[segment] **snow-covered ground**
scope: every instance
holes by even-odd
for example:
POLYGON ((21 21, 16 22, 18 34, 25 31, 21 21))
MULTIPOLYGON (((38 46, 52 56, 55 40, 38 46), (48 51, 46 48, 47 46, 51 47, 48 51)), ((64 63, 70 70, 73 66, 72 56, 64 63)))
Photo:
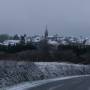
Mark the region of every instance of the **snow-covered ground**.
POLYGON ((74 64, 64 63, 52 62, 48 63, 50 62, 36 62, 35 64, 41 71, 42 72, 44 73, 45 77, 49 78, 58 77, 68 76, 75 75, 89 74, 90 74, 90 66, 88 65, 82 65, 74 64))
POLYGON ((13 85, 20 83, 27 82, 27 81, 31 82, 37 80, 47 79, 59 77, 69 76, 76 75, 81 75, 90 74, 90 66, 88 65, 82 65, 70 64, 66 63, 50 62, 35 62, 19 61, 2 61, 4 60, 0 61, 0 87, 12 86, 13 85))

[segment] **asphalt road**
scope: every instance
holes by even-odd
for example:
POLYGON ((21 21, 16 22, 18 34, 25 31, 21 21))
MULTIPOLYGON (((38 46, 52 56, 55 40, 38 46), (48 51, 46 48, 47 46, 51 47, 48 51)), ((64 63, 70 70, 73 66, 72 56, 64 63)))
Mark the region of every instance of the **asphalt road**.
POLYGON ((36 86, 37 87, 32 87, 25 90, 90 90, 90 76, 86 76, 84 77, 78 77, 67 79, 62 80, 58 80, 50 82, 40 85, 36 86))

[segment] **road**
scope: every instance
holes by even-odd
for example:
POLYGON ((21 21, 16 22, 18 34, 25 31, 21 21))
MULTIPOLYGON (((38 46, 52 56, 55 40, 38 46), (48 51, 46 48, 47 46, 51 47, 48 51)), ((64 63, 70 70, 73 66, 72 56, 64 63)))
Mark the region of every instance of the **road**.
POLYGON ((44 84, 40 86, 34 87, 26 90, 90 90, 90 76, 86 76, 88 77, 80 77, 74 78, 63 80, 52 82, 44 84))
POLYGON ((19 85, 13 88, 7 89, 5 90, 90 90, 90 76, 88 75, 84 76, 76 76, 61 78, 54 79, 44 80, 31 83, 33 84, 28 83, 19 85))

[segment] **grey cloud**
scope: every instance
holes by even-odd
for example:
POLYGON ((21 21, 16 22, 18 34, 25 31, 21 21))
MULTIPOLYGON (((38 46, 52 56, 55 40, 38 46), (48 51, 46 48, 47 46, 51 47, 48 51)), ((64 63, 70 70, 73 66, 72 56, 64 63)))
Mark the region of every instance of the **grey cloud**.
POLYGON ((32 35, 33 34, 41 34, 45 31, 44 30, 47 23, 50 34, 61 33, 64 35, 75 35, 75 36, 79 35, 83 34, 81 35, 89 36, 90 32, 90 4, 90 0, 0 0, 0 33, 6 33, 13 34, 17 33, 21 34, 23 33, 27 33, 32 35))

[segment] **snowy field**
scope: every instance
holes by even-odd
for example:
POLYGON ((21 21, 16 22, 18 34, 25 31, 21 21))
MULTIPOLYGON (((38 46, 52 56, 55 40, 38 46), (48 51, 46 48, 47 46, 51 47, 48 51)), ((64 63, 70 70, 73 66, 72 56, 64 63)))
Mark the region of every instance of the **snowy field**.
POLYGON ((77 75, 85 75, 90 74, 90 66, 88 65, 82 65, 72 64, 66 63, 50 62, 38 62, 32 63, 34 62, 17 61, 2 61, 4 60, 0 61, 0 86, 1 88, 4 87, 15 85, 21 83, 28 82, 28 81, 30 82, 40 80, 53 78, 60 77, 70 76, 77 75))

